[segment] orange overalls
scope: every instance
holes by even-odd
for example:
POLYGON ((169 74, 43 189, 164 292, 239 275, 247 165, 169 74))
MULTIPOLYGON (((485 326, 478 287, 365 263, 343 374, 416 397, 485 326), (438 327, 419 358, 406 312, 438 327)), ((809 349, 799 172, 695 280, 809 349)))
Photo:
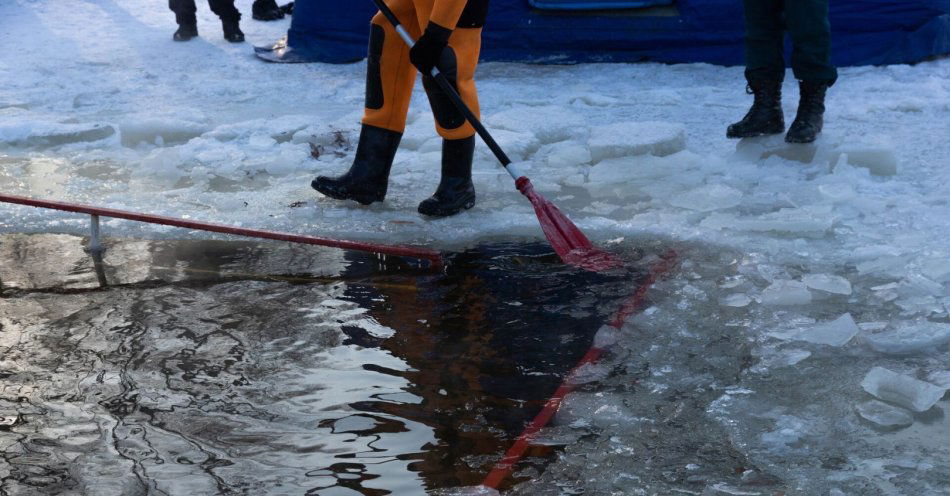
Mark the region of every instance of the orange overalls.
MULTIPOLYGON (((439 68, 455 86, 462 98, 475 114, 479 115, 478 98, 474 78, 479 56, 482 28, 486 18, 488 0, 388 0, 387 4, 411 36, 417 40, 430 21, 453 31, 448 44, 455 56, 441 61, 439 68)), ((408 110, 417 72, 409 57, 409 48, 382 14, 378 13, 372 21, 369 47, 365 112, 362 123, 400 133, 404 132, 408 110)), ((431 75, 423 75, 423 81, 435 118, 437 131, 444 139, 455 140, 469 138, 475 134, 474 129, 441 91, 431 75)))

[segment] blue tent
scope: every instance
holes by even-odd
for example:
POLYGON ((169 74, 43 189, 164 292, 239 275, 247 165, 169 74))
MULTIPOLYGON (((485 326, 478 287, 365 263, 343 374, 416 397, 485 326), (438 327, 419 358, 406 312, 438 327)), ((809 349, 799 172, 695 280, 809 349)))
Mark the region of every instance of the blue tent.
MULTIPOLYGON (((483 40, 482 60, 554 63, 655 61, 668 63, 703 62, 724 65, 742 65, 744 29, 741 0, 492 0, 483 40)), ((950 52, 950 0, 831 0, 834 62, 840 66, 910 63, 950 52)), ((371 1, 297 0, 288 37, 273 47, 257 49, 259 57, 275 62, 352 62, 365 57, 370 18, 376 11, 371 1)))

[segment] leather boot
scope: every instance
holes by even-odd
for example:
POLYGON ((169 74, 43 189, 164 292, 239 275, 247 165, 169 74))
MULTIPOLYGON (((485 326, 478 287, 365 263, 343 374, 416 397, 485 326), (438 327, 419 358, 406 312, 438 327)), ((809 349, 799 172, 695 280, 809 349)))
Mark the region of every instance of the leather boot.
POLYGON ((451 216, 474 206, 476 197, 471 175, 475 143, 475 137, 458 140, 443 140, 442 173, 440 183, 434 195, 420 203, 418 210, 423 215, 435 217, 444 217, 451 216))
POLYGON ((800 100, 797 114, 795 119, 790 127, 785 139, 789 143, 813 143, 822 130, 823 126, 823 116, 825 109, 825 96, 829 85, 825 82, 816 82, 800 81, 800 100))
POLYGON ((263 21, 271 21, 283 19, 285 15, 281 8, 277 5, 276 0, 255 0, 252 6, 252 15, 253 19, 263 21))
POLYGON ((222 21, 224 39, 232 43, 239 43, 245 41, 245 35, 240 29, 238 21, 222 21))
POLYGON ((173 35, 173 40, 181 42, 190 40, 198 36, 198 33, 196 24, 189 24, 180 24, 178 29, 173 35))
POLYGON ((354 162, 348 172, 335 178, 319 176, 310 183, 314 189, 328 197, 340 200, 353 200, 365 205, 384 200, 388 186, 388 180, 393 160, 401 139, 401 133, 363 124, 354 162))
POLYGON ((782 82, 771 80, 750 80, 746 91, 754 95, 753 105, 742 120, 729 126, 727 132, 727 138, 747 138, 782 133, 785 127, 781 101, 782 82))

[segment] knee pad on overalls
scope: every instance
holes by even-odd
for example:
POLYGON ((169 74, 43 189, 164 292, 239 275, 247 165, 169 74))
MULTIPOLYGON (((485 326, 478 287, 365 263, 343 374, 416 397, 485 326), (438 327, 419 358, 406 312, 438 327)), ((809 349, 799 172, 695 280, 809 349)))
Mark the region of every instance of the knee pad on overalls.
MULTIPOLYGON (((466 123, 465 117, 431 75, 425 74, 422 79, 425 90, 427 94, 434 117, 438 125, 445 130, 455 130, 466 123)), ((458 70, 457 59, 454 49, 446 47, 441 56, 438 66, 455 91, 458 93, 457 76, 458 70)))
POLYGON ((381 68, 383 50, 386 34, 384 28, 374 23, 371 28, 367 61, 367 74, 365 102, 365 107, 374 110, 378 110, 382 108, 384 104, 384 97, 381 68))

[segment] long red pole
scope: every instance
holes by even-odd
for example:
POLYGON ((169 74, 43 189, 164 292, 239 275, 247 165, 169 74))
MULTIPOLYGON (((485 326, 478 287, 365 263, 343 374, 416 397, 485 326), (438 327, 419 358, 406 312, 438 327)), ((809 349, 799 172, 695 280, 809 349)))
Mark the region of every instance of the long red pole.
POLYGON ((422 248, 395 246, 341 240, 273 231, 244 228, 219 224, 111 209, 71 203, 36 199, 12 195, 0 194, 0 202, 106 217, 117 218, 140 222, 256 238, 330 247, 426 260, 430 261, 434 267, 441 267, 443 262, 441 254, 435 251, 422 248))

